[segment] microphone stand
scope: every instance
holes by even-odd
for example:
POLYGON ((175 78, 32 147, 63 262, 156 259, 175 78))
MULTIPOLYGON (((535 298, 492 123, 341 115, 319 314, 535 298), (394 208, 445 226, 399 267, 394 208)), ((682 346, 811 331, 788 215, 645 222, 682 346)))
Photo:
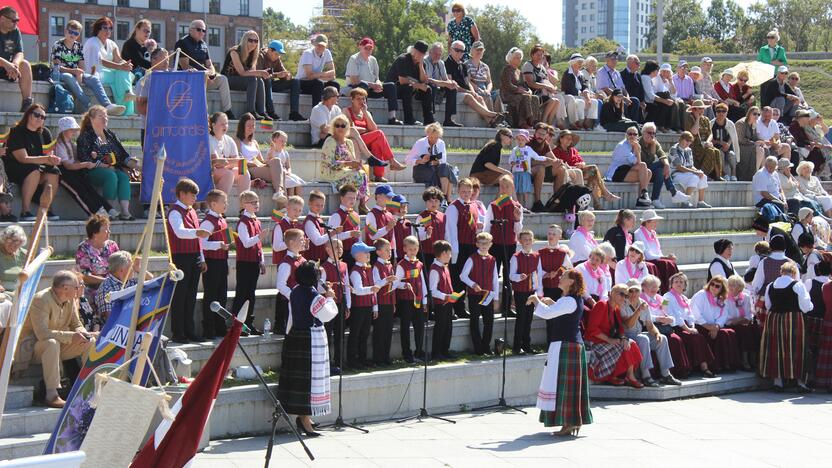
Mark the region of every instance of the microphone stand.
MULTIPOLYGON (((344 422, 343 415, 343 393, 342 391, 343 385, 345 343, 346 339, 345 332, 345 315, 349 310, 346 306, 346 299, 345 295, 350 293, 344 287, 346 280, 341 273, 339 266, 340 258, 336 258, 336 271, 338 271, 338 286, 344 297, 342 301, 344 305, 344 312, 339 314, 340 333, 341 337, 339 349, 339 367, 341 371, 338 377, 338 411, 336 419, 333 423, 320 426, 321 429, 330 427, 334 430, 340 430, 344 428, 351 428, 362 432, 366 434, 369 430, 344 422)), ((328 226, 324 226, 327 231, 328 241, 333 255, 336 252, 332 235, 333 228, 328 226)))
MULTIPOLYGON (((508 317, 513 296, 511 282, 508 277, 503 277, 503 299, 501 303, 504 330, 503 331, 502 365, 501 374, 501 391, 497 403, 472 409, 476 411, 491 409, 495 409, 499 411, 506 410, 512 410, 527 414, 523 409, 508 404, 505 398, 506 376, 506 349, 508 345, 507 340, 508 317)), ((508 239, 509 232, 508 227, 509 220, 503 219, 492 219, 491 224, 500 225, 504 235, 504 239, 508 239)), ((506 265, 510 265, 511 258, 508 254, 508 250, 506 244, 502 244, 503 254, 506 265)), ((510 268, 503 268, 503 272, 510 271, 510 268)))
MULTIPOLYGON (((425 282, 427 289, 424 293, 426 298, 425 311, 425 325, 422 339, 423 361, 424 365, 423 370, 423 392, 422 405, 418 414, 395 421, 401 423, 413 420, 421 421, 426 418, 431 418, 455 424, 456 421, 438 416, 433 415, 428 412, 426 402, 427 390, 429 357, 432 357, 427 348, 427 337, 429 329, 428 322, 432 305, 432 298, 430 290, 429 281, 430 266, 425 265, 425 258, 423 250, 419 248, 419 255, 423 264, 422 275, 428 274, 428 278, 425 282)), ((427 230, 425 226, 410 224, 415 227, 417 240, 419 239, 418 232, 419 227, 425 231, 426 237, 429 241, 430 236, 427 236, 427 230)))

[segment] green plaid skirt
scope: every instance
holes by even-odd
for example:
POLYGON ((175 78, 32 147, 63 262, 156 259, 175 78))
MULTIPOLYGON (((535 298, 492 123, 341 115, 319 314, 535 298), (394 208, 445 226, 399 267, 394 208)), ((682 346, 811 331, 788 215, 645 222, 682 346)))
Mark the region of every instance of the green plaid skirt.
POLYGON ((540 411, 539 421, 543 423, 545 427, 583 425, 593 423, 590 405, 587 361, 584 347, 581 343, 562 342, 559 357, 556 399, 556 411, 540 411))

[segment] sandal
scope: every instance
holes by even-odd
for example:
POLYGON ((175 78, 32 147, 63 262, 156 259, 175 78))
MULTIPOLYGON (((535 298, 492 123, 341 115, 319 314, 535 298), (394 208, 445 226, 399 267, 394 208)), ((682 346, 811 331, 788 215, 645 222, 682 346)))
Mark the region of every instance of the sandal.
POLYGON ((707 369, 703 371, 703 376, 706 378, 715 378, 715 374, 709 369, 707 369))
POLYGON ((632 387, 638 389, 644 388, 644 384, 637 380, 637 379, 628 378, 626 379, 625 379, 627 384, 632 387))

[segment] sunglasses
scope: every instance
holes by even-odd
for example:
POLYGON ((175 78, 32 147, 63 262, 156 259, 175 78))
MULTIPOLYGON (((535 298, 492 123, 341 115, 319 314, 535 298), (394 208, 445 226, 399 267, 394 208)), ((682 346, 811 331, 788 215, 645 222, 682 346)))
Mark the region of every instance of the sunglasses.
POLYGON ((727 110, 721 109, 717 110, 716 109, 716 113, 727 113, 727 110))
POLYGON ((20 19, 21 18, 14 18, 7 16, 3 16, 10 21, 15 24, 19 23, 20 19))
POLYGON ((656 132, 654 131, 644 131, 643 133, 647 135, 656 135, 656 132))
POLYGON ((249 38, 247 39, 249 43, 259 43, 259 39, 255 38, 249 38))
POLYGON ((456 13, 461 12, 463 11, 460 9, 452 9, 452 13, 456 13))
POLYGON ((198 28, 192 28, 196 31, 201 33, 205 33, 207 31, 206 29, 198 28))
POLYGON ((629 136, 638 136, 638 133, 627 132, 626 135, 629 136))
POLYGON ((754 116, 759 116, 762 114, 758 112, 755 112, 751 114, 754 116))
POLYGON ((455 52, 459 53, 463 53, 466 51, 463 49, 453 48, 455 49, 451 49, 455 52))
POLYGON ((141 31, 146 34, 151 34, 151 30, 147 29, 142 29, 141 31))
POLYGON ((47 114, 38 112, 33 112, 31 115, 35 118, 41 120, 45 120, 47 114))
POLYGON ((715 288, 719 290, 723 289, 722 288, 722 286, 718 284, 712 284, 711 283, 710 288, 715 288))
POLYGON ((347 128, 347 125, 345 124, 335 124, 334 127, 336 128, 343 129, 347 128))
POLYGON ((738 78, 737 81, 746 82, 749 80, 746 78, 738 78))

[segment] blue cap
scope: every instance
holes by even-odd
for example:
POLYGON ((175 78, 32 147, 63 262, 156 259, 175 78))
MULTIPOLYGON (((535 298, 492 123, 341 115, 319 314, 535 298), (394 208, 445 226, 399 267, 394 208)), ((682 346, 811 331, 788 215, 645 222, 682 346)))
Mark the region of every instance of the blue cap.
POLYGON ((396 194, 392 196, 392 201, 400 203, 401 205, 408 204, 406 197, 400 194, 396 194))
POLYGON ((350 254, 354 256, 359 253, 366 253, 373 252, 377 248, 369 246, 363 242, 356 242, 351 248, 350 254))
POLYGON ((269 44, 269 48, 274 50, 280 54, 286 54, 284 46, 282 42, 278 40, 271 40, 269 44))
POLYGON ((375 190, 375 195, 384 195, 390 197, 394 196, 395 195, 393 190, 391 186, 386 184, 382 184, 382 185, 377 186, 375 190))

